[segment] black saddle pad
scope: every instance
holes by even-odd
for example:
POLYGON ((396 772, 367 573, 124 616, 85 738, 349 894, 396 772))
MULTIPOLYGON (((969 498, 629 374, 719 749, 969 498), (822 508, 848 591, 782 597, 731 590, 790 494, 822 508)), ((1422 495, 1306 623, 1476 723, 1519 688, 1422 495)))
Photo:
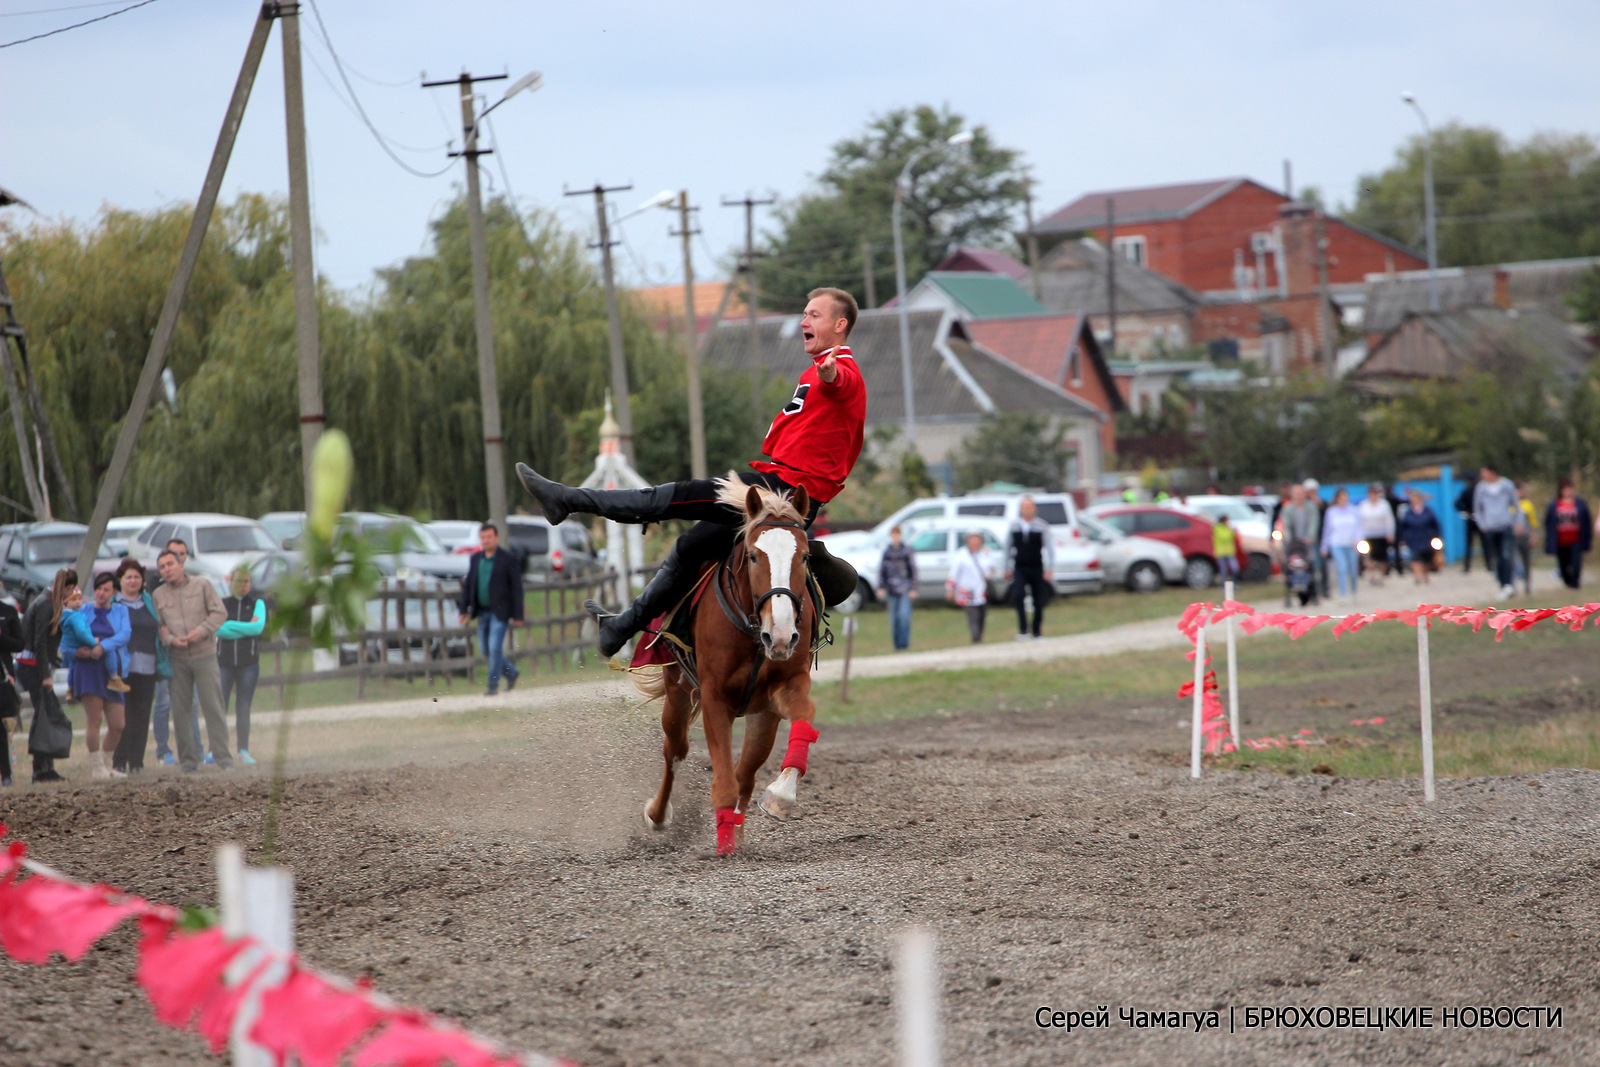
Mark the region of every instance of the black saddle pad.
POLYGON ((843 603, 856 591, 858 580, 857 572, 849 563, 831 555, 824 542, 810 538, 808 545, 810 556, 810 569, 817 584, 821 589, 826 606, 833 607, 843 603))

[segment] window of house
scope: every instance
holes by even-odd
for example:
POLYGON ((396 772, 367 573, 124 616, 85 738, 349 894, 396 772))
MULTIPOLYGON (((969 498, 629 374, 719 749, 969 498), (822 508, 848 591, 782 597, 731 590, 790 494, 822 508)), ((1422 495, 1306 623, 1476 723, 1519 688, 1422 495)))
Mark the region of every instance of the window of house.
POLYGON ((1069 353, 1069 376, 1072 386, 1081 387, 1083 383, 1082 372, 1082 359, 1079 345, 1074 342, 1069 353))
POLYGON ((1147 244, 1145 235, 1132 235, 1114 238, 1114 251, 1127 260, 1142 267, 1147 265, 1147 244))

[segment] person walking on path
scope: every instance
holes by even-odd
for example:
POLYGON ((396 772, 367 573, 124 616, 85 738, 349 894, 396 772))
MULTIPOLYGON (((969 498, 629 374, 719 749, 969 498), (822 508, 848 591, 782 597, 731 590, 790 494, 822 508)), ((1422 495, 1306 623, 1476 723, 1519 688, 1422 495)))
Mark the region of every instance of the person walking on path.
POLYGON ((1435 541, 1442 539, 1442 530, 1437 516, 1425 501, 1424 495, 1419 489, 1408 490, 1408 502, 1402 509, 1397 526, 1397 541, 1406 547, 1415 584, 1430 584, 1436 556, 1435 541))
POLYGON ((1348 595, 1353 597, 1357 591, 1359 565, 1357 547, 1361 532, 1361 518, 1358 509, 1350 504, 1348 490, 1339 488, 1324 516, 1321 548, 1324 557, 1331 557, 1337 574, 1338 594, 1341 599, 1348 595))
MULTIPOLYGON (((20 613, 8 600, 0 599, 0 671, 4 672, 0 680, 0 788, 14 785, 14 771, 11 761, 11 736, 14 726, 20 727, 20 698, 16 685, 16 669, 12 658, 25 648, 20 613)), ((0 582, 0 598, 5 594, 4 585, 0 582)))
POLYGON ((1532 560, 1534 542, 1539 532, 1538 515, 1529 497, 1529 484, 1524 482, 1517 485, 1519 497, 1518 508, 1518 522, 1515 535, 1517 558, 1517 569, 1524 583, 1524 594, 1531 596, 1532 560))
POLYGON ((206 739, 215 764, 224 771, 233 768, 226 721, 223 717, 215 634, 227 617, 218 593, 207 580, 190 578, 176 553, 166 549, 157 558, 163 583, 152 595, 161 622, 160 639, 168 648, 173 675, 171 682, 172 725, 175 732, 179 763, 186 774, 196 771, 202 756, 196 743, 195 710, 196 697, 206 724, 206 739))
POLYGON ((265 628, 267 613, 266 602, 252 593, 252 581, 248 564, 239 564, 230 575, 230 595, 222 600, 227 619, 217 630, 218 657, 223 716, 225 720, 230 698, 237 693, 235 725, 238 760, 243 765, 254 765, 256 761, 249 752, 250 717, 254 696, 259 679, 259 639, 265 628))
POLYGON ((112 754, 112 769, 132 774, 142 773, 157 684, 170 678, 171 672, 166 650, 159 640, 160 625, 151 595, 145 589, 145 571, 139 561, 125 557, 118 566, 114 576, 119 590, 117 601, 127 609, 131 634, 127 648, 128 672, 124 677, 130 688, 125 696, 124 727, 121 740, 112 754))
POLYGON ((908 649, 910 644, 913 600, 917 597, 918 576, 914 552, 903 541, 903 530, 898 524, 889 530, 890 544, 885 548, 880 561, 875 595, 887 605, 894 650, 901 651, 908 649))
POLYGON ((65 780, 54 770, 55 751, 60 751, 65 759, 65 749, 50 750, 45 741, 51 727, 65 723, 70 740, 70 727, 54 693, 53 672, 60 664, 59 651, 62 615, 68 599, 77 589, 77 572, 71 568, 62 568, 55 576, 48 594, 42 593, 33 599, 23 616, 23 631, 25 650, 17 657, 18 678, 29 695, 32 708, 28 743, 33 765, 32 779, 33 783, 54 782, 65 780))
POLYGON ((1547 508, 1544 525, 1546 553, 1556 557, 1559 575, 1565 586, 1574 590, 1580 588, 1583 557, 1592 547, 1594 525, 1589 506, 1578 494, 1571 480, 1562 477, 1558 484, 1558 492, 1547 508))
POLYGON ((1224 514, 1217 518, 1213 527, 1213 553, 1218 565, 1219 580, 1224 583, 1238 580, 1240 569, 1237 556, 1238 542, 1236 531, 1232 527, 1228 516, 1224 514))
POLYGON ((525 602, 520 561, 512 551, 500 551, 497 527, 485 522, 480 528, 480 551, 472 554, 458 604, 460 624, 466 626, 471 618, 478 619, 479 647, 488 660, 487 695, 496 695, 501 677, 505 676, 507 691, 513 690, 521 672, 505 658, 504 647, 508 628, 523 626, 525 602))
POLYGON ((1026 609, 1027 599, 1031 593, 1033 603, 1032 640, 1041 639, 1044 608, 1053 594, 1054 553, 1053 538, 1050 526, 1037 516, 1037 505, 1031 496, 1024 496, 1019 505, 1019 518, 1010 526, 1006 574, 1006 578, 1012 581, 1012 600, 1017 613, 1019 630, 1016 640, 1028 640, 1030 635, 1026 609))
POLYGON ((68 665, 70 691, 82 704, 87 722, 86 739, 90 769, 94 778, 125 777, 124 772, 113 770, 111 757, 121 738, 124 725, 124 692, 114 688, 120 658, 131 637, 131 624, 126 606, 115 601, 115 578, 105 571, 94 578, 93 602, 62 616, 60 656, 68 665), (100 733, 104 721, 105 735, 100 733))
POLYGON ((1371 583, 1381 587, 1388 569, 1390 547, 1396 536, 1396 523, 1394 511, 1381 483, 1375 482, 1369 486, 1367 496, 1356 508, 1360 518, 1362 539, 1366 540, 1369 546, 1367 564, 1371 570, 1371 583))
POLYGON ((1485 465, 1480 472, 1480 479, 1473 493, 1472 512, 1484 550, 1486 564, 1496 576, 1500 597, 1507 598, 1515 595, 1513 576, 1514 562, 1513 551, 1515 532, 1521 521, 1520 500, 1515 487, 1509 479, 1503 478, 1493 466, 1485 465))
POLYGON ((1454 505, 1465 524, 1465 545, 1462 573, 1470 573, 1473 551, 1473 541, 1476 536, 1485 554, 1485 567, 1490 570, 1494 569, 1487 556, 1487 550, 1473 514, 1473 501, 1477 483, 1477 479, 1469 479, 1458 494, 1454 505))
POLYGON ((981 531, 972 531, 967 535, 965 547, 956 553, 947 584, 947 597, 963 609, 972 643, 982 643, 986 619, 988 579, 994 569, 994 557, 984 546, 984 538, 981 531))

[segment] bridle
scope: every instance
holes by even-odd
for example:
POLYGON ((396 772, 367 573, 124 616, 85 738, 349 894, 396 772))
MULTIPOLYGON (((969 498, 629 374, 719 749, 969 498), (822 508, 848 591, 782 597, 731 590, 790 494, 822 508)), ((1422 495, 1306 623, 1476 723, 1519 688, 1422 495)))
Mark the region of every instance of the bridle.
MULTIPOLYGON (((719 605, 730 622, 752 640, 754 655, 742 700, 735 716, 745 715, 753 698, 761 669, 766 659, 766 653, 760 638, 760 611, 767 602, 779 596, 788 596, 794 602, 797 621, 803 618, 802 599, 794 589, 775 585, 765 593, 755 595, 752 589, 753 605, 749 612, 744 612, 741 605, 736 609, 740 596, 739 590, 732 586, 733 573, 737 565, 733 561, 742 547, 744 567, 748 574, 750 551, 743 537, 729 558, 718 566, 713 584, 719 605)), ((773 519, 757 523, 755 528, 780 527, 799 531, 804 542, 805 524, 786 520, 773 519)), ((809 554, 802 547, 801 560, 803 565, 809 554)))

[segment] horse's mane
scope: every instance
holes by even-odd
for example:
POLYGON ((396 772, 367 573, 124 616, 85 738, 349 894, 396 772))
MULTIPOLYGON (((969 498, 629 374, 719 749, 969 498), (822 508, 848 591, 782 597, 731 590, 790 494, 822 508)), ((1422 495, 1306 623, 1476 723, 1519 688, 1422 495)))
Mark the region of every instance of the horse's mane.
MULTIPOLYGON (((779 493, 756 484, 755 489, 761 500, 761 506, 754 517, 747 517, 741 529, 741 535, 747 534, 751 528, 765 521, 776 519, 804 524, 804 518, 795 506, 790 495, 779 493)), ((747 495, 752 486, 740 480, 736 473, 730 470, 727 476, 717 479, 719 501, 743 515, 747 495)))

